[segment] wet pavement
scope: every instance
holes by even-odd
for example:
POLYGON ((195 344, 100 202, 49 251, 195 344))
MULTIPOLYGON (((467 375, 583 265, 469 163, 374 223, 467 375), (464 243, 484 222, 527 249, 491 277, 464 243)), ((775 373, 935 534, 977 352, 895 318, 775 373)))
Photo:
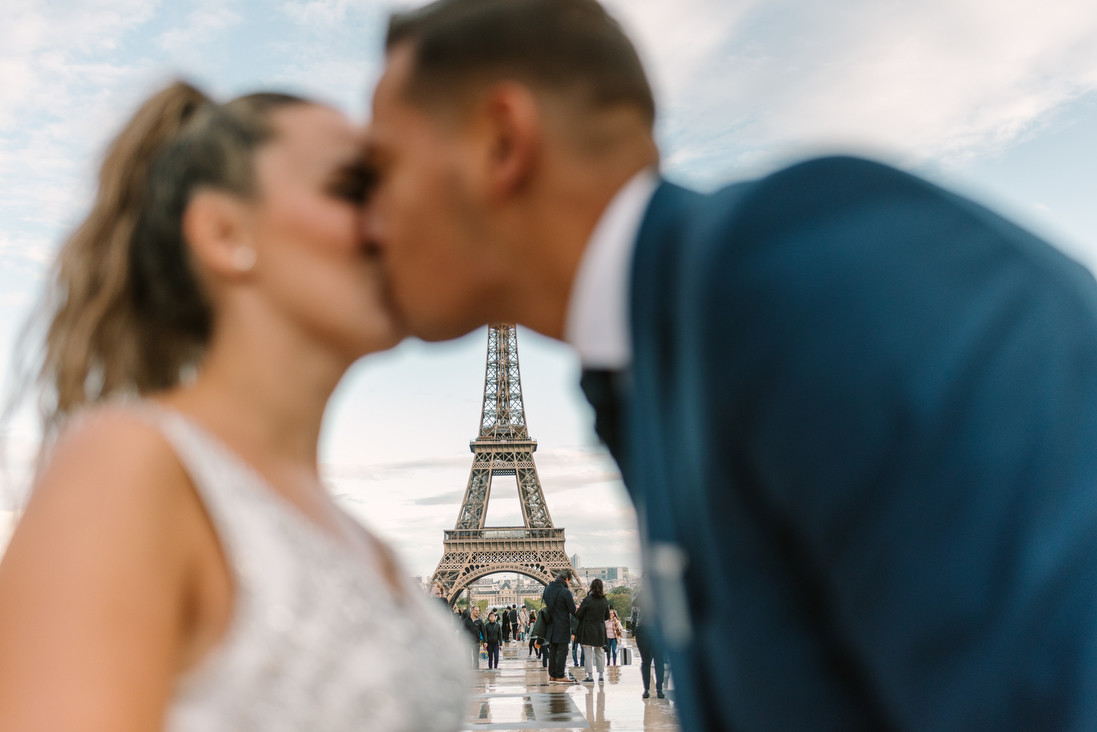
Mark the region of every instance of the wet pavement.
POLYGON ((594 683, 580 683, 586 676, 582 667, 572 668, 569 652, 568 671, 578 682, 568 685, 549 682, 547 670, 543 668, 540 661, 527 656, 527 643, 513 642, 500 648, 500 669, 488 671, 485 658, 480 661, 481 668, 476 672, 464 730, 640 730, 679 731, 674 704, 673 680, 669 676, 665 699, 656 699, 654 685, 649 699, 643 699, 638 653, 630 639, 627 643, 633 650, 633 665, 606 667, 604 683, 598 683, 596 669, 594 683))

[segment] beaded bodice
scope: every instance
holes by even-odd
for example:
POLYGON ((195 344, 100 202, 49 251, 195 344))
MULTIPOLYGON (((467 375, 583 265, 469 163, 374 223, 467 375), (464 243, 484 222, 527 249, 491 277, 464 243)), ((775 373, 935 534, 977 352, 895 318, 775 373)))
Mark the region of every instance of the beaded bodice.
POLYGON ((166 722, 168 732, 332 732, 372 730, 457 730, 464 713, 466 650, 459 642, 450 618, 405 578, 399 593, 385 581, 373 543, 364 540, 356 548, 309 520, 225 445, 183 415, 158 408, 149 411, 192 479, 218 534, 234 581, 233 612, 228 631, 219 646, 181 679, 166 722))

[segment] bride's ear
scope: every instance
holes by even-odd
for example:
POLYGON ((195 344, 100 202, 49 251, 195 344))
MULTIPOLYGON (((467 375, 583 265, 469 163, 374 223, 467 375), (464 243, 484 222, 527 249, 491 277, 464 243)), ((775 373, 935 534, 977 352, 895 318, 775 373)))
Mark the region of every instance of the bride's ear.
POLYGON ((193 196, 183 216, 182 226, 184 237, 198 266, 201 270, 223 279, 238 279, 248 276, 256 262, 256 252, 252 234, 250 210, 246 202, 237 196, 219 191, 200 191, 193 196))

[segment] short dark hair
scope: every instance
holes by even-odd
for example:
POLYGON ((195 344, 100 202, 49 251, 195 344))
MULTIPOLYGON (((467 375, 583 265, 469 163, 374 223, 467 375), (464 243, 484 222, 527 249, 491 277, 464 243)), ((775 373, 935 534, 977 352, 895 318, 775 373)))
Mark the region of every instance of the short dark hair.
POLYGON ((386 51, 407 42, 413 45, 414 65, 405 93, 416 102, 428 102, 466 92, 470 82, 489 82, 509 77, 540 88, 578 93, 593 110, 629 105, 641 113, 649 125, 654 123, 655 107, 652 91, 635 48, 618 24, 596 0, 437 0, 423 7, 391 16, 386 38, 386 51))
POLYGON ((569 580, 573 578, 573 574, 572 570, 568 569, 564 569, 557 574, 556 579, 565 581, 569 580))

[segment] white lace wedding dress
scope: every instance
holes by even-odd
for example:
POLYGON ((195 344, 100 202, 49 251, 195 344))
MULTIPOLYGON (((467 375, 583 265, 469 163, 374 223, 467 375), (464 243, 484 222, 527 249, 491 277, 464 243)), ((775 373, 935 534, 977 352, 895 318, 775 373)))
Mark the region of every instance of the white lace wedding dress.
POLYGON ((360 547, 353 547, 305 517, 255 471, 208 432, 179 413, 153 406, 139 410, 161 429, 191 477, 219 535, 234 580, 233 615, 226 637, 198 666, 181 679, 167 717, 168 732, 334 732, 459 730, 465 709, 467 652, 438 602, 429 600, 400 572, 404 585, 398 593, 386 582, 363 534, 360 547))

